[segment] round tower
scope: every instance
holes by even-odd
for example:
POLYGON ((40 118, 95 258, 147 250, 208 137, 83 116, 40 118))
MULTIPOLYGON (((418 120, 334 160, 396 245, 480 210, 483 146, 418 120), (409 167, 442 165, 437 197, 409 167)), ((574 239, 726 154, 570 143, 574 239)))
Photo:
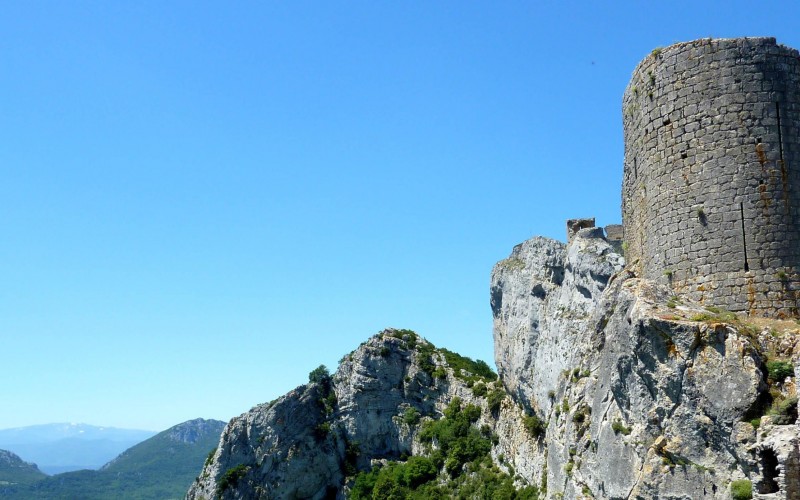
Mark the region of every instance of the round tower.
POLYGON ((622 99, 625 148, 622 205, 626 260, 641 277, 665 281, 676 290, 708 305, 760 315, 797 316, 800 296, 800 55, 797 50, 776 44, 775 38, 741 38, 737 39, 702 39, 655 50, 637 66, 622 99))

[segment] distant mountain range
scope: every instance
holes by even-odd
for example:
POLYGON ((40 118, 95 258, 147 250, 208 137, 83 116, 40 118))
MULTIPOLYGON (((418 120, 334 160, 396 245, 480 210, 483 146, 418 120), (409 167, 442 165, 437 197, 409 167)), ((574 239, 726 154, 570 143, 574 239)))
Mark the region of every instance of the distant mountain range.
POLYGON ((84 469, 97 469, 128 448, 156 434, 152 431, 125 429, 68 423, 56 423, 0 430, 0 449, 8 450, 30 462, 36 463, 40 470, 48 474, 53 474, 84 469))
POLYGON ((149 500, 182 499, 189 487, 201 470, 208 455, 216 446, 225 423, 220 421, 197 419, 178 424, 128 449, 106 464, 99 470, 83 470, 63 473, 47 477, 33 464, 25 462, 12 453, 0 449, 0 498, 23 499, 66 499, 99 500, 114 499, 149 500))

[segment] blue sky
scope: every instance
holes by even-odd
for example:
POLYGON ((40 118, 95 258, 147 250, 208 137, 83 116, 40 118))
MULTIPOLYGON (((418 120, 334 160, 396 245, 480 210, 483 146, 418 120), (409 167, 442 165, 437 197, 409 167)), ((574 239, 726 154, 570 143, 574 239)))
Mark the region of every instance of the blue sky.
POLYGON ((0 428, 64 421, 159 430, 197 416, 227 420, 306 381, 308 372, 322 362, 334 369, 339 358, 385 327, 412 328, 436 344, 488 362, 493 359, 488 283, 491 267, 521 241, 538 234, 564 240, 566 218, 596 215, 599 224, 619 223, 622 160, 621 95, 635 65, 655 47, 702 37, 773 36, 786 45, 800 47, 798 3, 708 2, 553 2, 6 2, 0 9, 0 135, 0 215, 2 219, 0 318, 5 383, 0 428))

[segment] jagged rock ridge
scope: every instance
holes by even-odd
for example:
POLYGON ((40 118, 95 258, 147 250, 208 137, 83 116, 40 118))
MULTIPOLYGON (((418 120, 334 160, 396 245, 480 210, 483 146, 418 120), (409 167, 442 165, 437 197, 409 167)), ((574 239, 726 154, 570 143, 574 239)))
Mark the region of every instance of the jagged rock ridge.
MULTIPOLYGON (((432 448, 421 438, 428 421, 440 420, 455 397, 482 410, 473 428, 487 427, 492 441, 489 455, 498 471, 513 478, 519 494, 535 492, 542 498, 663 498, 667 499, 744 498, 749 491, 762 498, 798 498, 800 488, 796 391, 794 381, 798 335, 796 323, 752 320, 684 300, 660 285, 640 279, 623 269, 624 261, 597 228, 580 229, 568 245, 538 237, 515 247, 510 257, 498 263, 492 272, 491 293, 499 382, 481 381, 501 397, 492 409, 488 397, 474 394, 475 382, 458 378, 445 357, 415 338, 413 347, 404 333, 390 330, 374 337, 344 359, 330 382, 305 385, 270 404, 257 407, 227 424, 218 448, 189 492, 188 498, 341 498, 358 495, 358 473, 413 456, 430 456, 432 448), (410 425, 403 420, 409 407, 424 417, 422 424, 410 425)), ((437 471, 439 484, 454 483, 443 466, 437 471)), ((479 477, 470 464, 465 475, 479 477)))
MULTIPOLYGON (((504 401, 505 393, 486 364, 473 362, 448 351, 437 349, 411 331, 389 329, 373 337, 343 359, 333 378, 311 376, 317 380, 300 387, 271 403, 258 406, 230 422, 223 433, 218 449, 188 493, 189 499, 232 498, 311 498, 344 497, 353 485, 352 476, 379 463, 430 454, 435 445, 423 435, 426 424, 442 417, 448 408, 469 409, 477 415, 469 428, 480 429, 487 443, 497 438, 494 430, 504 422, 520 418, 520 409, 504 401)), ((449 462, 452 470, 463 464, 449 462)))

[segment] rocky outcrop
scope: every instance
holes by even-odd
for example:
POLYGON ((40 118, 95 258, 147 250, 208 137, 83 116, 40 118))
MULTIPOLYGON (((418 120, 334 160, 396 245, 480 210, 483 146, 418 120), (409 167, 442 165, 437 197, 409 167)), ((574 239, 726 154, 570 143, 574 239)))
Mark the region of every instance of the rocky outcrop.
POLYGON ((179 443, 194 444, 212 435, 216 436, 220 434, 225 423, 217 420, 197 418, 199 419, 190 420, 174 426, 167 430, 167 437, 171 440, 179 443))
MULTIPOLYGON (((684 302, 667 289, 622 271, 622 258, 613 252, 598 232, 584 229, 569 246, 537 237, 514 248, 509 258, 497 264, 492 275, 492 304, 495 321, 496 362, 500 376, 513 396, 549 423, 540 446, 547 462, 536 461, 528 454, 505 453, 524 477, 547 477, 548 496, 575 498, 592 495, 598 498, 730 498, 732 481, 749 481, 756 491, 773 491, 781 498, 797 498, 797 424, 770 426, 771 417, 767 416, 757 433, 750 421, 767 411, 768 399, 784 397, 791 404, 794 393, 774 394, 778 384, 769 385, 765 367, 770 342, 783 345, 782 358, 795 358, 796 332, 788 332, 779 343, 771 333, 759 333, 744 318, 684 302)), ((500 433, 500 448, 515 437, 500 433)))
MULTIPOLYGON (((689 302, 661 285, 635 277, 598 227, 579 229, 568 244, 537 237, 518 245, 492 272, 491 293, 498 381, 479 364, 433 346, 411 331, 389 329, 375 336, 344 358, 334 376, 321 369, 311 373, 311 382, 268 404, 259 406, 228 423, 218 447, 189 492, 188 498, 362 498, 358 478, 370 470, 397 470, 391 461, 403 462, 410 456, 430 458, 413 466, 436 464, 426 479, 447 486, 436 495, 477 497, 475 481, 503 483, 508 498, 711 499, 744 498, 751 492, 758 498, 800 498, 800 457, 795 374, 800 340, 796 323, 751 319, 689 302), (461 421, 461 432, 479 432, 491 451, 473 463, 457 462, 445 448, 446 433, 432 424, 455 415, 452 405, 468 408, 474 418, 461 421)), ((382 479, 370 475, 376 496, 382 479)), ((405 477, 407 489, 417 484, 405 477)))
POLYGON ((188 499, 210 499, 267 498, 272 499, 345 497, 345 477, 369 468, 375 461, 396 460, 423 452, 424 447, 419 438, 420 423, 440 418, 449 404, 456 399, 485 409, 476 425, 496 425, 486 397, 476 396, 465 379, 475 375, 448 363, 447 356, 460 356, 438 350, 413 332, 389 329, 373 337, 344 358, 333 377, 311 372, 314 381, 300 387, 271 403, 258 406, 231 421, 223 432, 219 446, 188 493, 188 499))
POLYGON ((624 260, 603 237, 602 228, 580 229, 569 246, 551 239, 536 237, 516 246, 509 257, 501 261, 494 267, 491 278, 491 304, 494 317, 494 335, 495 359, 500 377, 508 390, 525 405, 547 413, 555 401, 548 395, 556 389, 562 372, 579 366, 586 342, 586 332, 590 329, 601 295, 612 275, 622 269, 624 260))

